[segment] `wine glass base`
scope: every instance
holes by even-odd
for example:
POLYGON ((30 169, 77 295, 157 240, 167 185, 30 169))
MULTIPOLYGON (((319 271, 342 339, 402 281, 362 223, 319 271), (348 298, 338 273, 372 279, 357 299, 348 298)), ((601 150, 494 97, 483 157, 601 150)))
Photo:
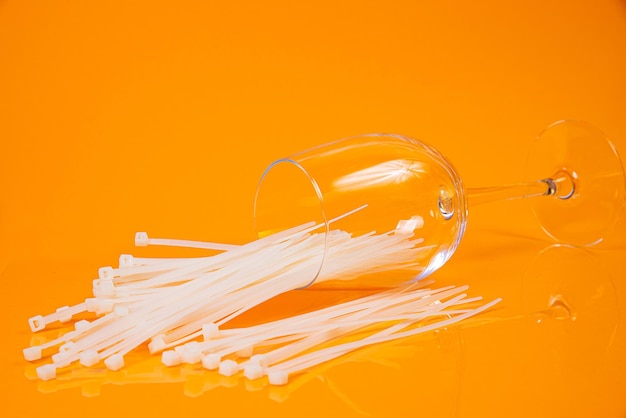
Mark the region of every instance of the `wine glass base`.
POLYGON ((560 121, 551 125, 541 133, 529 153, 526 170, 526 181, 535 181, 539 179, 556 181, 556 189, 553 194, 529 199, 533 211, 545 232, 558 241, 580 246, 594 245, 602 241, 614 226, 623 212, 626 190, 626 182, 622 162, 615 148, 606 135, 592 125, 578 121, 560 121))

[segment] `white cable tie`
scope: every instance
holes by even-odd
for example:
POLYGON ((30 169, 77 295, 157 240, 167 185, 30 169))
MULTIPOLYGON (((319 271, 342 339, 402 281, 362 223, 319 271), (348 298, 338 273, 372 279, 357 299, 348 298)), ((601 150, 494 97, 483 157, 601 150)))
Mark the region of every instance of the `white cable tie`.
POLYGON ((122 354, 116 353, 106 358, 104 362, 106 366, 109 370, 116 371, 121 369, 124 365, 124 359, 122 354))
POLYGON ((330 360, 344 354, 362 347, 370 345, 407 337, 415 335, 450 325, 477 314, 487 309, 500 302, 500 297, 469 312, 432 324, 402 332, 396 332, 410 324, 410 321, 406 323, 394 325, 378 333, 357 341, 341 344, 307 354, 301 356, 287 361, 276 366, 269 367, 266 371, 271 384, 281 385, 287 383, 289 375, 299 371, 330 360))
POLYGON ((97 351, 90 349, 89 349, 82 351, 80 354, 79 360, 80 364, 81 364, 86 367, 90 367, 98 363, 100 359, 100 357, 97 351))
POLYGON ((201 362, 203 357, 201 351, 191 348, 187 348, 189 349, 184 350, 181 355, 181 360, 183 363, 190 364, 196 364, 201 362))
POLYGON ((288 382, 289 375, 286 371, 280 370, 273 370, 267 373, 267 374, 269 382, 271 385, 286 385, 288 382))
POLYGON ((71 356, 69 353, 59 352, 51 356, 53 363, 56 367, 61 368, 69 366, 71 363, 71 356))
POLYGON ((99 300, 96 298, 87 298, 86 300, 85 298, 85 303, 87 312, 96 313, 99 309, 99 300))
POLYGON ((149 350, 151 354, 155 354, 161 352, 167 348, 167 345, 165 341, 164 336, 161 334, 152 338, 152 339, 148 345, 149 350))
POLYGON ((100 280, 97 284, 95 283, 93 288, 93 292, 94 296, 98 298, 102 298, 115 297, 116 295, 116 288, 112 280, 104 280, 100 279, 100 280))
POLYGON ((189 240, 153 238, 149 238, 147 233, 143 232, 137 232, 135 236, 135 246, 146 246, 150 245, 192 248, 221 251, 228 251, 240 248, 240 245, 218 243, 189 240))
POLYGON ((253 346, 249 345, 247 346, 242 348, 235 351, 235 353, 238 357, 247 358, 251 357, 253 354, 254 349, 253 346))
POLYGON ((211 353, 209 354, 205 354, 202 358, 202 364, 205 369, 210 370, 215 370, 219 368, 220 366, 221 361, 221 357, 220 356, 216 354, 211 353))
POLYGON ((59 347, 59 352, 62 353, 67 353, 71 351, 74 348, 75 344, 73 341, 68 341, 59 347))
POLYGON ((31 346, 33 347, 28 347, 24 349, 23 348, 23 353, 25 360, 30 361, 34 361, 38 360, 42 358, 42 350, 40 346, 31 346))
POLYGON ((254 363, 249 363, 244 366, 244 375, 247 379, 252 380, 258 379, 263 377, 265 374, 265 370, 261 365, 254 363))
POLYGON ((32 332, 36 332, 45 329, 48 324, 58 321, 62 322, 66 322, 72 319, 73 315, 86 311, 85 303, 80 303, 71 307, 67 306, 60 307, 53 313, 45 316, 39 315, 30 318, 28 321, 32 332))
POLYGON ((219 326, 217 324, 213 323, 208 323, 210 324, 203 324, 202 327, 202 334, 204 341, 209 341, 218 338, 220 334, 219 326))
POLYGON ((64 323, 71 321, 73 315, 70 311, 69 306, 65 306, 63 307, 57 308, 56 312, 59 313, 58 320, 59 322, 64 323))
POLYGON ((103 299, 97 298, 98 304, 97 303, 97 308, 95 312, 98 315, 102 315, 113 312, 114 306, 114 304, 112 300, 108 299, 103 299))
POLYGON ((48 364, 40 366, 35 370, 39 379, 46 381, 56 378, 56 374, 57 368, 54 364, 48 364))
POLYGON ((115 305, 113 311, 113 312, 116 316, 117 317, 123 317, 129 314, 129 310, 128 306, 124 305, 115 305))
POLYGON ((77 331, 83 331, 89 328, 91 324, 91 322, 87 320, 80 320, 74 323, 74 329, 77 331))
POLYGON ((171 367, 175 366, 180 365, 182 361, 180 356, 176 351, 172 350, 162 351, 162 363, 166 366, 171 367))
MULTIPOLYGON (((86 299, 82 308, 98 314, 114 312, 76 327, 72 337, 54 340, 61 346, 53 358, 54 371, 77 360, 90 366, 103 359, 107 369, 118 370, 124 366, 124 355, 148 340, 151 352, 162 352, 161 359, 164 365, 201 362, 206 369, 218 369, 223 375, 233 375, 243 369, 244 375, 255 376, 267 372, 273 382, 287 381, 290 373, 323 358, 304 355, 293 357, 342 333, 348 333, 369 322, 410 319, 376 334, 378 339, 365 339, 368 343, 398 336, 407 324, 428 316, 445 315, 444 309, 466 301, 459 289, 440 291, 426 290, 390 293, 298 317, 303 322, 283 320, 242 330, 219 330, 220 325, 272 297, 308 284, 310 272, 319 270, 318 249, 324 243, 329 244, 323 268, 318 279, 348 279, 369 272, 382 272, 414 265, 417 252, 415 240, 401 234, 378 235, 373 232, 355 238, 340 230, 310 234, 321 225, 310 223, 271 235, 241 246, 193 241, 152 239, 145 233, 136 233, 136 245, 163 245, 192 246, 224 251, 216 255, 195 260, 167 259, 143 262, 128 255, 120 256, 120 268, 105 267, 99 270, 99 278, 94 283, 94 298, 86 299), (252 355, 258 344, 275 344, 287 344, 260 357, 252 355), (233 354, 252 356, 241 364, 223 357, 233 354), (204 342, 188 341, 203 337, 204 342)), ((48 319, 66 320, 72 309, 64 307, 47 317, 33 317, 31 328, 45 327, 48 319)), ((23 350, 25 358, 36 359, 45 347, 41 345, 23 350)), ((331 224, 368 206, 364 205, 326 222, 331 224)), ((455 319, 474 312, 456 308, 452 313, 460 313, 455 319)), ((336 349, 326 355, 340 355, 343 351, 336 349)), ((51 375, 50 368, 41 370, 44 376, 51 375)), ((412 220, 411 227, 416 226, 417 220, 412 220)))
POLYGON ((219 372, 220 374, 228 377, 228 376, 232 376, 238 373, 239 371, 239 366, 237 362, 233 360, 229 359, 220 362, 219 367, 219 372))
POLYGON ((113 280, 115 273, 114 268, 110 266, 106 266, 104 267, 100 267, 98 271, 98 273, 99 279, 104 280, 108 279, 109 280, 113 280))
POLYGON ((266 354, 256 354, 251 357, 249 361, 250 364, 256 364, 263 368, 265 368, 269 366, 269 360, 266 354))
POLYGON ((149 241, 148 233, 144 232, 137 232, 135 235, 135 246, 147 246, 149 241))
POLYGON ((119 267, 120 269, 133 267, 137 264, 135 264, 134 256, 129 254, 121 254, 119 257, 119 267))

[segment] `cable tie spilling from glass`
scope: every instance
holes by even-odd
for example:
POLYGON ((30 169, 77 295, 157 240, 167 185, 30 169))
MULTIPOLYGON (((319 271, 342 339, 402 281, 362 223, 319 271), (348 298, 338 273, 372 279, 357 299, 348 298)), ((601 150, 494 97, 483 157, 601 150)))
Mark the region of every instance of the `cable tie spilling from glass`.
MULTIPOLYGON (((118 268, 102 267, 93 283, 93 296, 74 306, 64 306, 49 315, 38 315, 29 319, 30 330, 37 332, 56 322, 68 322, 78 314, 93 313, 95 319, 75 321, 73 330, 53 340, 23 349, 26 361, 42 360, 45 351, 57 347, 57 352, 50 356, 51 362, 37 368, 37 376, 44 381, 56 378, 57 370, 78 363, 88 368, 103 362, 110 371, 123 368, 125 355, 146 342, 152 354, 160 353, 164 365, 173 366, 183 363, 198 364, 227 376, 242 372, 249 380, 267 376, 271 384, 286 384, 289 376, 364 346, 418 334, 453 324, 492 307, 499 299, 477 306, 481 298, 468 298, 465 293, 467 286, 430 289, 425 280, 295 316, 242 328, 223 327, 231 320, 258 305, 280 294, 310 285, 312 272, 316 272, 316 283, 328 280, 348 280, 368 273, 390 271, 410 266, 414 268, 418 253, 427 250, 414 232, 421 225, 414 219, 400 222, 396 230, 381 234, 373 232, 355 237, 339 229, 317 232, 321 225, 311 222, 241 245, 151 238, 144 232, 136 233, 135 245, 165 245, 208 249, 221 252, 212 256, 192 258, 139 258, 125 253, 120 256, 118 268), (323 265, 320 271, 319 248, 326 248, 323 265)), ((365 208, 363 206, 332 220, 328 224, 365 208)))

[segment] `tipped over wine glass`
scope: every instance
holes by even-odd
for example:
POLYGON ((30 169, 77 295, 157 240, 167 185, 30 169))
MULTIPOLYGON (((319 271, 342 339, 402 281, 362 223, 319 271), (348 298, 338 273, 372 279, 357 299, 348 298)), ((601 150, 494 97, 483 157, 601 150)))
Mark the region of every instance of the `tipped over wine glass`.
MULTIPOLYGON (((577 121, 560 121, 552 124, 540 134, 530 150, 524 181, 517 184, 480 188, 466 188, 459 174, 448 160, 437 150, 424 142, 394 134, 371 134, 353 137, 325 144, 276 161, 265 170, 257 188, 254 211, 256 232, 261 237, 312 221, 326 237, 319 250, 316 266, 310 273, 310 284, 326 279, 323 272, 333 269, 328 264, 333 231, 347 232, 352 237, 368 236, 403 237, 402 257, 367 274, 362 280, 372 279, 374 283, 393 284, 427 276, 438 269, 453 255, 465 231, 470 207, 485 203, 508 199, 527 198, 543 230, 556 241, 579 246, 593 245, 602 241, 614 226, 623 211, 626 190, 624 169, 616 148, 602 132, 588 123, 577 121)), ((367 255, 362 255, 356 263, 365 262, 367 255)), ((376 243, 383 249, 384 243, 376 243)))

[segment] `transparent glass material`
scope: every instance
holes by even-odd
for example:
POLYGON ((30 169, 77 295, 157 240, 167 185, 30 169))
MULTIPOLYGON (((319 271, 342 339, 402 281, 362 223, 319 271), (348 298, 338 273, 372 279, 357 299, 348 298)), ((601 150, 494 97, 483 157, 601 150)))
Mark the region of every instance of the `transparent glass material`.
POLYGON ((586 246, 598 243, 611 231, 623 210, 626 191, 623 166, 615 147, 603 132, 590 124, 582 121, 555 122, 543 131, 530 149, 525 174, 527 180, 539 178, 548 174, 559 183, 554 191, 554 199, 530 199, 531 208, 546 233, 558 241, 581 246, 586 246))
POLYGON ((358 286, 393 285, 424 277, 441 267, 454 253, 464 233, 468 215, 468 201, 472 206, 497 200, 532 197, 534 212, 548 234, 560 241, 581 245, 598 243, 619 217, 624 206, 625 184, 623 167, 615 148, 600 131, 583 122, 563 121, 552 125, 540 135, 529 156, 527 180, 518 184, 465 190, 458 174, 450 162, 433 147, 414 139, 392 134, 372 134, 348 138, 316 147, 276 161, 265 170, 257 188, 254 211, 256 233, 262 237, 306 224, 311 232, 319 235, 315 249, 307 248, 310 284, 327 279, 337 258, 336 237, 360 238, 343 260, 360 266, 381 256, 379 264, 335 279, 344 281, 358 276, 358 286))
MULTIPOLYGON (((266 169, 259 184, 255 200, 255 227, 260 237, 312 221, 320 227, 316 232, 328 235, 333 230, 345 231, 356 237, 368 234, 409 234, 414 257, 393 269, 395 274, 372 274, 358 279, 360 284, 371 283, 390 285, 424 276, 442 266, 454 252, 464 232, 467 216, 467 208, 461 180, 454 168, 437 150, 419 141, 397 135, 372 134, 335 141, 276 161, 266 169)), ((310 271, 311 282, 315 281, 324 267, 325 256, 329 244, 326 238, 317 255, 317 267, 310 271)))

